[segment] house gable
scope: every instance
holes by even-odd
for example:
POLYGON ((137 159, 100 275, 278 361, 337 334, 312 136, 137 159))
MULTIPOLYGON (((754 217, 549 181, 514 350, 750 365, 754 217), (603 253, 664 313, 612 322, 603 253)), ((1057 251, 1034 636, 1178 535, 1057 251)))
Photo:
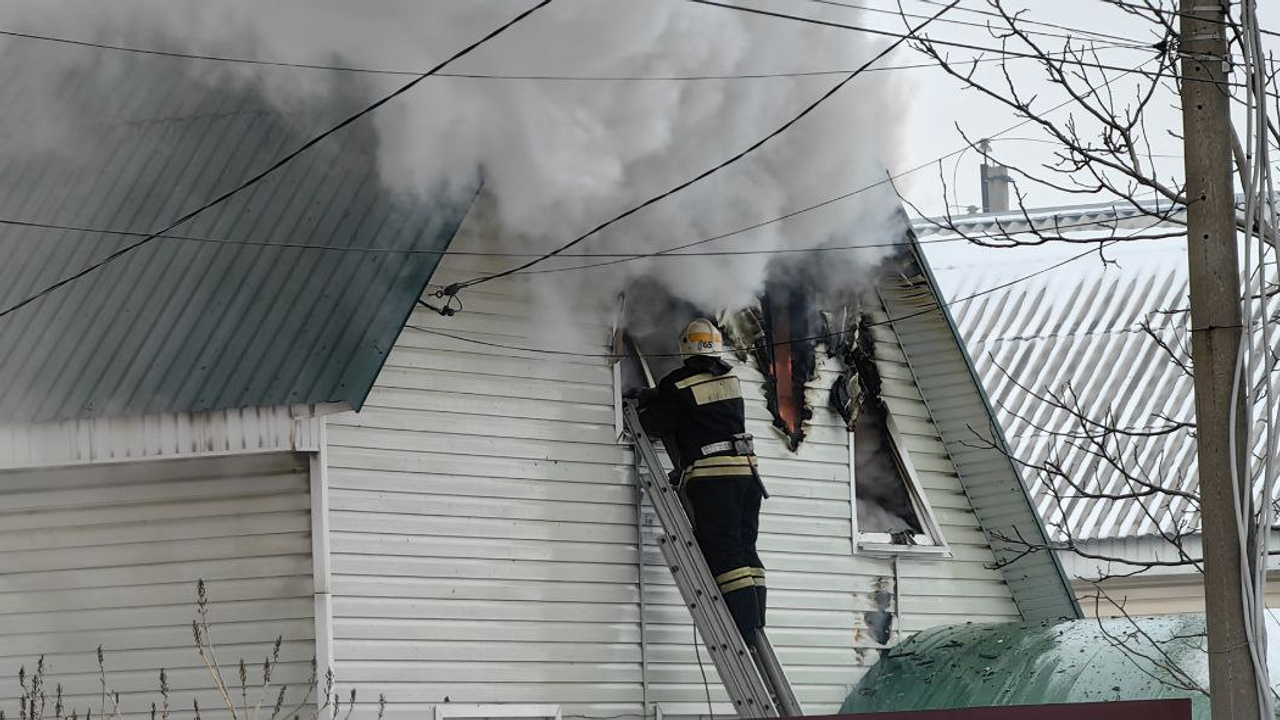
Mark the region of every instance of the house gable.
MULTIPOLYGON (((387 713, 407 716, 443 702, 557 703, 565 714, 643 716, 656 705, 667 715, 705 714, 708 691, 714 704, 726 700, 707 657, 700 657, 710 686, 703 684, 693 626, 653 542, 657 529, 635 487, 632 452, 617 436, 617 376, 610 361, 614 308, 572 306, 575 333, 546 334, 534 300, 536 280, 517 275, 468 290, 465 311, 449 318, 421 309, 410 319, 361 412, 332 416, 327 426, 336 667, 341 678, 360 683, 397 682, 387 713)), ((738 365, 762 472, 772 494, 762 512, 760 549, 770 574, 770 636, 807 713, 833 712, 861 673, 903 636, 929 627, 966 621, 1019 619, 1021 607, 1001 571, 941 433, 886 308, 872 308, 884 398, 950 554, 858 548, 851 448, 845 422, 826 401, 843 368, 837 358, 821 357, 806 391, 813 411, 803 443, 793 453, 774 431, 762 374, 750 362, 738 365)), ((480 256, 447 256, 436 283, 501 268, 480 256)), ((463 231, 454 246, 467 251, 491 247, 463 231)))

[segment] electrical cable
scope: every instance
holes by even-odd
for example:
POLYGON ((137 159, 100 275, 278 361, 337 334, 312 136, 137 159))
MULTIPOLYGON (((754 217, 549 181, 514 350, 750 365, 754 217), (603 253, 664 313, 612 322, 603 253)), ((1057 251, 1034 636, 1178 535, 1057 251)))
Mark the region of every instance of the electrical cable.
MULTIPOLYGON (((1268 720, 1274 715, 1266 652, 1265 591, 1273 496, 1274 404, 1266 275, 1268 246, 1261 233, 1248 233, 1245 244, 1244 268, 1247 282, 1240 309, 1244 321, 1234 366, 1230 408, 1233 416, 1240 412, 1245 430, 1246 457, 1240 458, 1234 416, 1229 424, 1228 450, 1240 562, 1241 599, 1245 634, 1253 667, 1261 719, 1268 720), (1255 379, 1261 377, 1265 403, 1263 427, 1264 445, 1262 468, 1255 468, 1253 415, 1256 403, 1255 379), (1252 326, 1255 277, 1261 327, 1262 347, 1254 347, 1252 326), (1262 475, 1260 509, 1254 513, 1257 470, 1262 475), (1247 377, 1248 388, 1241 397, 1241 376, 1247 377), (1252 259, 1255 248, 1258 254, 1258 268, 1255 274, 1252 259)), ((1274 228, 1277 217, 1268 142, 1267 73, 1259 60, 1265 57, 1257 17, 1256 0, 1243 0, 1239 41, 1244 57, 1243 68, 1248 79, 1246 96, 1245 167, 1240 169, 1245 193, 1244 228, 1260 225, 1265 207, 1270 209, 1268 220, 1274 228)))
MULTIPOLYGON (((80 40, 71 38, 6 30, 0 30, 0 36, 149 56, 277 68, 315 70, 359 74, 397 76, 418 76, 422 71, 364 67, 324 63, 310 63, 170 51, 80 40)), ((604 82, 623 81, 684 82, 819 77, 849 74, 850 69, 808 71, 649 76, 625 75, 575 75, 447 72, 436 72, 433 77, 461 79, 566 82, 604 82)), ((937 63, 928 62, 912 64, 881 66, 867 70, 871 72, 933 68, 937 63)), ((1101 45, 1094 49, 1138 49, 1127 45, 1101 45)), ((981 64, 1003 62, 1002 57, 980 59, 981 64)), ((988 48, 984 51, 999 53, 998 48, 988 48)))
MULTIPOLYGON (((921 19, 928 16, 904 11, 873 7, 835 0, 805 0, 812 3, 910 19, 921 19)), ((1082 35, 1091 35, 1091 32, 1083 29, 1064 26, 1052 26, 1057 29, 1067 31, 1069 34, 1030 30, 1026 34, 1058 39, 1075 40, 1082 35)), ((1105 39, 1117 47, 1126 47, 1132 49, 1145 49, 1151 45, 1119 36, 1106 36, 1105 39)), ((945 19, 940 22, 947 24, 989 30, 991 25, 979 22, 954 19, 945 19)), ((1034 22, 1027 22, 1028 25, 1046 26, 1051 24, 1034 22)), ((960 6, 959 10, 967 9, 960 6)), ((999 17, 998 13, 991 13, 999 17)))
MULTIPOLYGON (((686 0, 687 2, 779 19, 783 19, 839 29, 850 30, 888 38, 903 39, 915 39, 913 35, 921 29, 916 28, 905 35, 894 31, 850 24, 738 5, 734 5, 716 0, 686 0)), ((984 52, 997 52, 1006 56, 1020 56, 1039 59, 1039 56, 999 49, 986 48, 969 43, 949 40, 930 40, 930 42, 937 45, 984 52)))
MULTIPOLYGON (((604 267, 639 260, 729 256, 746 255, 803 254, 833 251, 855 251, 867 249, 905 246, 906 240, 888 243, 870 243, 862 245, 848 245, 774 250, 712 251, 668 253, 660 251, 640 256, 627 255, 611 260, 592 264, 530 270, 518 274, 527 275, 552 274, 604 267)), ((1010 231, 997 232, 978 232, 928 239, 915 239, 916 244, 925 245, 962 242, 973 242, 977 239, 999 240, 1008 238, 1010 231)), ((1105 227, 1107 220, 1091 220, 1078 222, 1054 224, 1052 230, 1075 230, 1097 227, 1105 227)), ((1150 236, 1129 236, 1118 240, 1124 242, 1166 239, 1164 235, 1150 236)), ((1027 243, 1010 243, 1005 245, 990 245, 986 247, 1015 248, 1027 243)), ((1072 240, 1061 241, 1076 244, 1097 242, 1089 239, 1072 240)), ((731 236, 728 232, 714 239, 731 236)), ((1169 220, 1167 213, 1161 220, 1169 220)), ((948 228, 944 225, 940 228, 944 231, 948 228)))
MULTIPOLYGON (((967 145, 942 156, 917 165, 870 184, 800 209, 772 218, 714 236, 668 248, 652 253, 639 253, 631 257, 562 268, 522 271, 517 274, 541 274, 602 267, 648 258, 678 253, 683 250, 741 234, 793 218, 877 188, 966 152, 971 146, 967 145)), ((1027 117, 993 134, 988 135, 986 139, 995 139, 1035 122, 1035 118, 1027 117)), ((1075 98, 1069 98, 1037 114, 1042 117, 1075 103, 1075 98)), ((1097 90, 1105 88, 1118 81, 1122 75, 1109 79, 1100 85, 1097 90)), ((1154 60, 1149 58, 1130 70, 1136 72, 1154 60)))
POLYGON ((693 643, 698 664, 701 674, 706 695, 708 711, 708 720, 714 720, 714 709, 711 695, 710 686, 701 655, 696 622, 692 622, 693 632, 693 643))
MULTIPOLYGON (((895 38, 911 37, 890 31, 847 24, 767 10, 730 4, 716 0, 685 0, 688 2, 763 16, 895 38)), ((930 45, 951 47, 982 52, 995 52, 1005 59, 1013 58, 1043 61, 1052 56, 1062 54, 1042 52, 1031 53, 1002 49, 997 50, 958 41, 926 39, 930 45)), ((1075 59, 1071 60, 1064 59, 1056 61, 1073 67, 1127 72, 1124 67, 1075 59)), ((1201 82, 1235 88, 1245 87, 1241 83, 1201 78, 1181 78, 1185 82, 1201 82)), ((1139 73, 1154 79, 1165 79, 1164 75, 1157 73, 1139 73)), ((1148 49, 1163 51, 1164 42, 1151 44, 1148 49)), ((1079 53, 1066 53, 1068 57, 1079 53)))
POLYGON ((431 69, 329 128, 234 187, 195 209, 186 213, 162 229, 110 254, 104 258, 0 311, 0 319, 74 281, 85 276, 186 223, 208 210, 222 203, 246 189, 256 184, 327 138, 410 90, 427 78, 490 41, 542 8, 550 4, 553 0, 539 0, 536 4, 451 56, 431 69))
MULTIPOLYGON (((1219 21, 1213 18, 1205 18, 1187 14, 1177 10, 1168 10, 1141 5, 1121 0, 1102 0, 1107 3, 1119 7, 1177 17, 1181 20, 1188 18, 1212 24, 1228 27, 1235 27, 1231 21, 1219 21)), ((1280 32, 1259 29, 1260 34, 1275 37, 1280 37, 1280 32)))
POLYGON ((707 170, 597 225, 585 233, 538 258, 500 272, 476 277, 450 285, 441 291, 442 296, 455 295, 461 290, 517 273, 558 255, 628 217, 717 173, 742 159, 786 131, 821 105, 863 72, 891 52, 934 20, 942 16, 960 1, 953 0, 951 4, 917 26, 907 35, 893 42, 833 86, 784 124, 738 153, 707 170))
MULTIPOLYGON (((1098 39, 1126 42, 1132 41, 1132 38, 1119 35, 1115 35, 1042 21, 1023 18, 1019 18, 1021 22, 1027 25, 1045 27, 1066 31, 1072 33, 1091 36, 1098 39)), ((997 19, 1005 20, 1006 16, 996 11, 973 8, 962 5, 957 8, 957 12, 964 12, 997 19)), ((941 0, 916 0, 921 3, 936 6, 940 6, 944 4, 941 0)))
MULTIPOLYGON (((901 245, 901 241, 839 247, 750 251, 679 252, 687 249, 748 232, 819 209, 889 183, 966 152, 970 144, 946 154, 920 164, 884 179, 809 206, 754 224, 652 253, 562 253, 559 257, 614 258, 608 262, 542 270, 531 270, 524 274, 552 273, 600 267, 643 259, 670 256, 680 257, 765 254, 784 254, 798 252, 833 251, 861 248, 890 247, 901 245)), ((416 255, 446 255, 523 258, 542 257, 542 253, 516 253, 364 247, 326 246, 282 241, 208 237, 145 232, 0 218, 0 225, 37 229, 42 229, 207 243, 245 245, 340 252, 378 253, 416 255)), ((988 135, 987 139, 995 141, 1033 121, 1028 118, 988 135)), ((967 241, 966 238, 916 239, 920 245, 967 241)), ((1041 115, 1052 113, 1072 103, 1071 98, 1045 110, 1041 115)), ((1152 60, 1148 60, 1132 69, 1139 70, 1152 60)), ((1120 78, 1112 78, 1101 86, 1105 87, 1120 78)), ((1076 225, 1060 225, 1062 229, 1076 225)))
MULTIPOLYGON (((1088 250, 1046 267, 992 287, 949 301, 935 302, 932 306, 907 314, 878 321, 866 323, 863 327, 887 326, 902 321, 925 315, 1005 289, 1060 268, 1072 262, 1094 254, 1120 241, 1116 238, 1098 242, 1100 248, 1088 250)), ((540 348, 512 345, 470 338, 452 333, 406 323, 405 328, 428 334, 501 350, 570 357, 597 359, 616 359, 617 355, 606 353, 586 353, 548 348, 540 348)), ((844 331, 833 332, 789 339, 785 341, 754 344, 742 350, 749 352, 766 348, 774 348, 802 342, 820 342, 842 334, 844 331)), ((674 358, 681 357, 680 353, 645 353, 649 358, 674 358)), ((737 350, 725 350, 724 354, 733 355, 737 350)), ((1156 226, 1152 224, 1145 229, 1156 226)))
MULTIPOLYGON (((459 251, 406 250, 383 248, 356 248, 312 245, 304 243, 225 239, 157 233, 147 233, 0 218, 0 225, 6 225, 132 236, 146 240, 158 238, 202 242, 272 246, 342 252, 359 252, 366 253, 487 255, 515 257, 541 257, 541 255, 513 253, 470 253, 459 251)), ((918 171, 967 150, 967 146, 942 157, 919 165, 895 175, 891 178, 767 221, 726 233, 696 241, 655 253, 620 256, 616 262, 622 262, 660 256, 759 228, 817 209, 918 171)), ((814 250, 779 249, 775 251, 729 251, 704 253, 708 255, 751 254, 758 252, 763 254, 805 252, 814 250)), ((533 272, 556 272, 615 264, 610 262, 533 272)), ((1001 135, 1028 124, 1031 120, 1025 120, 988 137, 995 139, 1001 135)), ((566 253, 561 257, 608 257, 608 254, 566 253)), ((918 240, 922 244, 957 241, 947 238, 929 240, 918 240)), ((1068 101, 1051 108, 1046 112, 1052 112, 1067 105, 1068 101)), ((1138 72, 1149 60, 1131 70, 1138 72)), ((703 253, 679 253, 685 257, 703 253)), ((1104 86, 1118 79, 1112 77, 1104 86)), ((873 248, 881 244, 860 246, 873 248)), ((226 58, 208 58, 222 61, 226 58)), ((886 242, 885 246, 899 244, 886 242)), ((130 51, 135 49, 119 48, 130 51)), ((846 248, 829 248, 835 250, 846 248)))
MULTIPOLYGON (((131 237, 154 237, 159 240, 297 250, 311 250, 340 253, 508 258, 518 259, 540 257, 542 253, 532 252, 481 251, 464 250, 321 245, 288 241, 150 233, 146 232, 0 218, 0 226, 131 237)), ((641 255, 634 252, 564 253, 560 258, 622 259, 631 260, 642 259, 804 254, 848 251, 861 249, 900 247, 903 240, 889 242, 792 248, 781 248, 699 251, 672 253, 662 251, 641 255)), ((918 244, 927 245, 963 242, 975 237, 994 239, 1004 237, 1002 233, 975 233, 962 237, 944 237, 917 239, 918 244)), ((1055 224, 1053 229, 1074 229, 1106 224, 1106 219, 1073 223, 1055 224)), ((745 232, 738 230, 691 242, 681 247, 691 247, 745 232)), ((524 274, 534 274, 586 269, 593 266, 574 266, 547 270, 532 270, 524 274)))

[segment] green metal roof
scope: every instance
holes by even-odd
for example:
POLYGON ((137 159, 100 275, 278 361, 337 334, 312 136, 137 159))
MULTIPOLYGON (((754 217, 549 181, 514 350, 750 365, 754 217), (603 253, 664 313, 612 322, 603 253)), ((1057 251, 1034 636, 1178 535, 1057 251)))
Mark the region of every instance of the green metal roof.
POLYGON ((1202 616, 1173 616, 1137 619, 1085 619, 1062 622, 989 625, 970 624, 935 628, 918 634, 885 654, 860 682, 841 707, 841 713, 954 709, 961 708, 1191 697, 1196 719, 1209 720, 1208 697, 1190 688, 1208 688, 1207 654, 1204 649, 1204 622, 1202 616))
MULTIPOLYGON (((0 320, 0 423, 303 403, 345 402, 359 409, 414 304, 438 263, 438 255, 358 252, 158 239, 0 320)), ((328 83, 332 90, 325 102, 284 112, 264 98, 261 86, 205 63, 122 55, 13 39, 0 45, 0 218, 149 233, 220 194, 368 101, 368 90, 313 71, 296 81, 328 83)), ((370 123, 363 120, 329 139, 263 182, 175 231, 178 235, 343 248, 445 249, 462 219, 475 187, 441 188, 434 203, 394 194, 381 183, 375 155, 378 141, 370 123)), ((107 234, 0 226, 0 308, 7 307, 139 239, 107 234)))

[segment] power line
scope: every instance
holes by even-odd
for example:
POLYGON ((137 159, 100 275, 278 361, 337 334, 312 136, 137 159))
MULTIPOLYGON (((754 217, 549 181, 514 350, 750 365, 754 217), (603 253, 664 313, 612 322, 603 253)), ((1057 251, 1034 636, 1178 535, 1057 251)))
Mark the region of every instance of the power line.
MULTIPOLYGON (((987 295, 1005 289, 1060 268, 1070 263, 1098 252, 1114 244, 1117 240, 1099 241, 1099 248, 1085 251, 1028 274, 980 291, 949 301, 939 301, 926 308, 908 314, 879 321, 867 323, 866 327, 884 326, 924 315, 987 295)), ((406 328, 428 334, 501 350, 570 357, 605 359, 614 359, 619 355, 604 353, 582 353, 556 349, 519 346, 470 338, 452 333, 406 323, 406 328)), ((767 343, 756 343, 744 349, 748 351, 766 348, 772 348, 804 342, 819 342, 843 334, 844 330, 767 343)), ((646 353, 646 357, 659 358, 681 357, 679 353, 646 353)), ((935 297, 940 290, 933 286, 935 297)))
MULTIPOLYGON (((560 257, 611 258, 610 262, 598 263, 539 271, 535 270, 528 273, 559 272, 597 267, 677 253, 680 257, 767 254, 782 254, 849 250, 864 248, 896 246, 901 243, 879 243, 854 246, 837 246, 799 249, 787 248, 764 250, 734 250, 680 253, 681 250, 746 232, 805 213, 847 198, 919 170, 963 152, 964 148, 897 174, 891 178, 796 211, 743 228, 660 251, 646 254, 624 253, 562 253, 560 257)), ((544 257, 534 253, 494 253, 447 250, 341 247, 263 240, 200 237, 163 233, 149 233, 10 219, 0 219, 0 225, 138 237, 146 239, 161 239, 222 244, 231 244, 341 252, 443 255, 465 255, 522 258, 544 257)), ((995 138, 1029 123, 1025 120, 990 136, 995 138)), ((925 243, 955 242, 961 239, 940 238, 918 242, 925 243)), ((1068 103, 1063 103, 1048 110, 1053 112, 1068 103)), ((1130 71, 1140 70, 1140 65, 1130 71)))
POLYGON ((0 312, 0 317, 4 317, 78 279, 85 276, 182 225, 264 179, 317 144, 411 89, 424 80, 453 62, 467 55, 531 15, 538 10, 550 4, 553 0, 541 0, 536 4, 451 56, 431 69, 316 136, 261 171, 245 180, 234 188, 182 216, 164 228, 110 254, 103 259, 33 294, 0 312))
MULTIPOLYGON (((662 251, 646 254, 636 254, 622 255, 611 261, 567 267, 527 271, 521 274, 548 274, 604 267, 636 260, 664 258, 671 259, 710 256, 769 255, 859 250, 903 246, 905 241, 884 243, 871 243, 858 245, 831 246, 796 249, 752 251, 748 250, 732 251, 671 252, 662 251)), ((918 245, 928 245, 961 242, 970 242, 976 239, 1007 239, 1012 235, 1029 233, 1031 231, 1009 231, 995 233, 987 232, 967 233, 962 236, 914 240, 918 245)), ((1078 229, 1103 226, 1107 221, 1093 220, 1053 225, 1053 231, 1078 229)), ((1135 235, 1112 239, 1118 242, 1126 242, 1150 239, 1163 239, 1164 236, 1148 236, 1135 235)), ((1068 242, 1091 243, 1098 241, 1083 239, 1078 241, 1063 241, 1068 242)), ((1018 247, 1017 243, 1006 246, 1011 248, 1018 247)), ((946 225, 939 224, 942 230, 947 230, 946 225)), ((707 239, 689 245, 711 241, 707 239)), ((713 239, 723 239, 727 234, 713 239)))
MULTIPOLYGON (((1019 18, 1020 22, 1028 25, 1053 28, 1075 34, 1088 35, 1096 38, 1122 42, 1133 42, 1132 38, 1079 28, 1025 18, 1019 18)), ((962 6, 957 7, 957 11, 1004 20, 1007 20, 1006 16, 996 11, 962 6)), ((946 4, 940 0, 916 0, 921 3, 938 6, 946 4)))
POLYGON ((662 200, 687 188, 737 162, 784 132, 813 111, 873 64, 887 55, 904 42, 957 4, 960 0, 953 0, 949 6, 941 10, 931 18, 916 26, 909 35, 899 39, 878 53, 829 89, 788 121, 770 133, 733 156, 696 176, 631 208, 596 226, 585 233, 538 258, 500 272, 476 277, 469 280, 453 284, 443 290, 441 294, 449 296, 455 295, 462 289, 517 273, 558 255, 624 219, 662 200))
MULTIPOLYGON (((962 154, 968 150, 970 144, 937 158, 930 160, 876 182, 794 211, 721 234, 676 246, 652 253, 640 253, 632 257, 565 268, 534 271, 522 271, 522 274, 537 274, 608 266, 650 257, 672 254, 687 249, 748 232, 798 216, 844 200, 892 182, 923 169, 962 154)), ((1035 118, 1028 117, 988 136, 988 140, 998 138, 1034 122, 1035 118)), ((1070 98, 1038 114, 1042 116, 1054 112, 1075 102, 1075 98, 1070 98)), ((1153 60, 1149 59, 1128 71, 1136 72, 1153 60)), ((1117 81, 1119 76, 1104 81, 1098 90, 1117 81)))
MULTIPOLYGON (((313 245, 307 242, 252 240, 247 238, 193 236, 186 234, 162 234, 53 223, 46 223, 0 218, 0 224, 12 227, 93 234, 113 234, 126 237, 153 237, 157 240, 274 248, 281 250, 315 250, 323 252, 352 252, 370 255, 408 255, 459 256, 463 258, 498 258, 517 259, 540 258, 540 252, 518 252, 471 250, 429 250, 406 247, 369 247, 334 245, 313 245)), ((802 255, 826 252, 879 249, 904 246, 904 241, 869 242, 858 245, 829 245, 802 247, 772 247, 756 250, 705 250, 688 252, 660 251, 641 254, 634 252, 567 252, 558 258, 628 260, 695 258, 721 258, 725 256, 776 255, 802 255)), ((940 237, 915 240, 920 245, 940 245, 944 243, 967 242, 973 238, 1000 238, 1009 236, 1010 232, 998 233, 970 233, 963 237, 940 237)), ((530 271, 523 274, 557 273, 594 268, 615 263, 602 263, 530 271)), ((1052 229, 1073 229, 1093 227, 1105 224, 1105 220, 1087 220, 1087 222, 1055 224, 1052 229)), ((683 248, 725 238, 744 231, 736 231, 688 243, 683 248)), ((1143 237, 1124 237, 1123 241, 1148 240, 1143 237)))
MULTIPOLYGON (((70 38, 5 30, 0 30, 0 36, 149 56, 256 66, 393 76, 420 76, 422 71, 364 67, 321 63, 310 63, 170 51, 87 41, 70 38)), ((564 82, 612 82, 619 81, 642 82, 686 82, 821 77, 849 74, 850 69, 779 72, 703 74, 655 76, 633 75, 577 75, 437 72, 432 76, 459 79, 564 82)), ((880 66, 867 71, 876 72, 933 68, 937 63, 928 62, 900 65, 880 66)), ((1131 49, 1129 45, 1103 46, 1096 49, 1131 49)), ((1001 58, 984 58, 981 63, 1000 62, 1001 58)), ((993 48, 990 52, 1000 52, 993 48)))
MULTIPOLYGON (((811 3, 837 7, 910 19, 921 19, 927 16, 902 10, 894 10, 873 7, 835 0, 806 0, 811 3)), ((1026 25, 1045 26, 1067 31, 1069 34, 1030 30, 1026 34, 1067 40, 1077 39, 1078 35, 1094 35, 1092 31, 1040 22, 1023 20, 1026 25)), ((1151 45, 1119 36, 1098 34, 1098 39, 1104 39, 1117 45, 1137 49, 1145 49, 1151 45)), ((986 23, 953 19, 942 19, 941 23, 989 30, 990 26, 986 23)), ((990 12, 991 16, 1002 17, 998 13, 990 12)), ((960 6, 957 10, 969 10, 960 6)))
MULTIPOLYGON (((521 259, 540 257, 543 253, 531 252, 478 251, 321 245, 299 242, 166 234, 111 229, 0 218, 0 226, 131 237, 154 237, 161 240, 223 245, 251 246, 269 248, 311 250, 326 252, 367 254, 481 257, 521 259)), ((839 246, 817 246, 805 248, 773 248, 753 250, 726 250, 680 253, 669 257, 729 256, 738 255, 772 255, 850 250, 865 248, 894 247, 901 245, 901 241, 839 246)), ((599 253, 562 253, 561 258, 581 258, 636 259, 638 254, 631 252, 599 253)), ((929 244, 960 241, 964 238, 937 238, 918 242, 929 244)))
MULTIPOLYGON (((933 45, 957 48, 986 53, 996 53, 1003 59, 1024 59, 1046 62, 1057 56, 1062 56, 1057 62, 1079 68, 1131 72, 1122 67, 1103 63, 1069 58, 1079 53, 1067 52, 1042 52, 1032 53, 986 47, 963 42, 948 40, 922 39, 890 31, 796 15, 730 4, 713 0, 685 0, 688 2, 763 16, 900 39, 913 39, 933 45)), ((1185 82, 1202 82, 1236 88, 1244 87, 1244 83, 1198 78, 1180 78, 1185 82)), ((1164 73, 1136 72, 1152 79, 1163 79, 1167 77, 1164 73)), ((1147 47, 1153 50, 1161 49, 1158 42, 1147 47)))
MULTIPOLYGON (((1008 142, 1023 142, 1052 145, 1059 148, 1063 147, 1062 143, 1048 138, 1020 137, 1004 137, 997 140, 1008 142)), ((1167 154, 1142 152, 1137 154, 1143 157, 1154 158, 1177 159, 1182 159, 1183 155, 1173 154, 1167 154)), ((1092 151, 1106 152, 1104 148, 1088 148, 1092 151)), ((998 138, 986 138, 990 140, 995 140, 998 138)))
MULTIPOLYGON (((893 31, 796 15, 757 8, 730 4, 716 0, 687 0, 688 2, 780 19, 784 19, 838 29, 852 30, 868 34, 897 39, 911 38, 919 28, 906 35, 893 31)), ((1023 54, 1002 49, 990 48, 959 41, 930 39, 929 42, 938 45, 985 52, 995 52, 1009 56, 1022 56, 1038 58, 1040 56, 1023 54)), ((953 7, 954 3, 946 7, 953 7)))
MULTIPOLYGON (((1217 19, 1185 14, 1177 10, 1169 10, 1141 5, 1123 0, 1103 0, 1105 3, 1120 7, 1163 15, 1173 16, 1179 18, 1190 18, 1202 22, 1228 27, 1235 27, 1234 21, 1221 21, 1217 19)), ((1280 37, 1280 32, 1258 29, 1259 34, 1270 36, 1280 37)))

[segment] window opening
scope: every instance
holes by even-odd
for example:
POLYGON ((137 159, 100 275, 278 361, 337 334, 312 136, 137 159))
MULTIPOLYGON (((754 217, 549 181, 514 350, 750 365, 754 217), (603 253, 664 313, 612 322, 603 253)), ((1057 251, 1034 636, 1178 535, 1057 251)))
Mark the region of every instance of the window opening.
POLYGON ((909 481, 888 428, 887 415, 879 408, 864 403, 855 424, 853 435, 858 525, 860 534, 888 534, 894 544, 917 544, 915 538, 925 532, 908 488, 909 481))
POLYGON ((715 319, 715 315, 673 296, 658 282, 649 278, 640 278, 630 282, 623 294, 623 302, 615 344, 615 353, 622 350, 622 391, 645 386, 646 379, 636 355, 636 349, 642 349, 655 382, 682 364, 679 354, 679 336, 688 322, 696 317, 705 317, 715 319))
POLYGON ((929 510, 917 477, 906 456, 888 407, 882 396, 882 381, 876 361, 876 348, 868 318, 861 312, 842 311, 839 318, 829 314, 824 318, 828 328, 844 327, 837 331, 828 330, 834 339, 830 352, 841 357, 846 369, 831 388, 830 404, 841 415, 851 433, 857 539, 867 543, 905 546, 941 544, 941 533, 929 510))

